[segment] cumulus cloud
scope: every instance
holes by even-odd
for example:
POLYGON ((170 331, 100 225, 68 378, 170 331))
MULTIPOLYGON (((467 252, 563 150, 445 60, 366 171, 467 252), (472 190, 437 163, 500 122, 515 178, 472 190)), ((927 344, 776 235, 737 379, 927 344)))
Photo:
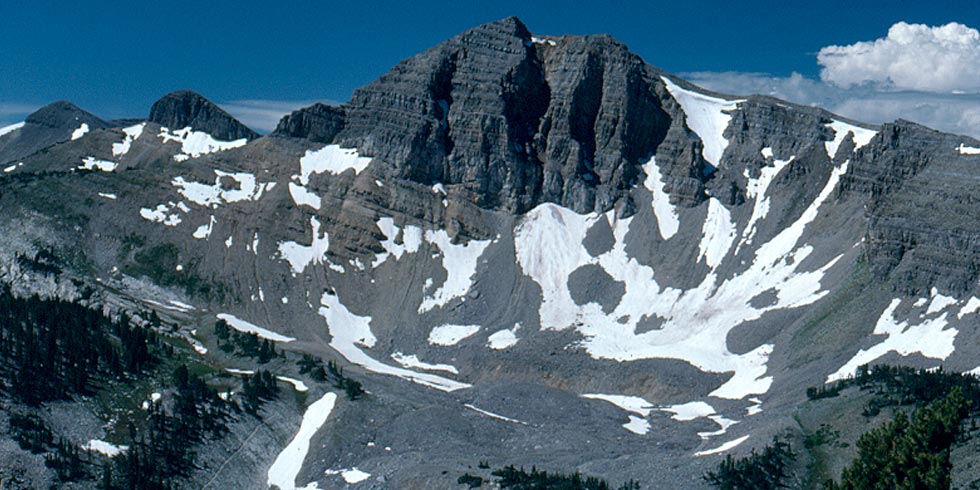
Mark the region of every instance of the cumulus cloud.
POLYGON ((727 72, 694 72, 680 75, 693 83, 713 91, 737 95, 764 94, 804 105, 818 106, 840 115, 856 120, 875 124, 893 121, 900 118, 910 120, 940 130, 958 134, 964 134, 980 139, 980 94, 974 93, 955 94, 949 92, 941 93, 907 90, 886 90, 879 87, 866 85, 855 85, 846 88, 803 76, 795 73, 787 77, 779 77, 761 73, 727 72))
MULTIPOLYGON (((309 106, 317 102, 312 100, 300 101, 274 100, 234 100, 220 104, 222 108, 250 128, 263 133, 272 131, 283 116, 297 109, 309 106)), ((336 101, 327 100, 321 102, 331 105, 339 105, 336 101)))
POLYGON ((820 76, 823 81, 846 88, 866 84, 895 89, 936 92, 980 92, 980 32, 965 25, 953 22, 942 26, 931 26, 898 22, 890 28, 886 37, 844 46, 828 46, 821 49, 817 56, 818 63, 823 67, 820 76))

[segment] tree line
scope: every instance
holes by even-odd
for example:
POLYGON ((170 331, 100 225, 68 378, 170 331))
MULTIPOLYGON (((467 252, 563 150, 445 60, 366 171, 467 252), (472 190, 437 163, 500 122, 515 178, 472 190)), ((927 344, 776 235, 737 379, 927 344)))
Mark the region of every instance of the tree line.
POLYGON ((35 295, 28 298, 16 298, 5 284, 0 289, 0 390, 22 403, 34 406, 47 401, 66 399, 74 395, 92 394, 100 382, 142 372, 157 361, 150 352, 150 346, 157 341, 147 330, 133 325, 126 316, 114 321, 100 312, 75 303, 54 299, 43 299, 35 295))
MULTIPOLYGON (((615 488, 605 481, 597 477, 583 475, 579 472, 569 473, 551 472, 540 470, 533 466, 529 472, 522 467, 518 468, 510 465, 490 472, 492 476, 496 477, 496 484, 501 489, 524 490, 640 490, 640 484, 632 479, 615 488)), ((479 488, 485 480, 481 477, 466 473, 458 478, 457 483, 472 488, 479 488)), ((480 466, 484 467, 482 461, 480 466)))

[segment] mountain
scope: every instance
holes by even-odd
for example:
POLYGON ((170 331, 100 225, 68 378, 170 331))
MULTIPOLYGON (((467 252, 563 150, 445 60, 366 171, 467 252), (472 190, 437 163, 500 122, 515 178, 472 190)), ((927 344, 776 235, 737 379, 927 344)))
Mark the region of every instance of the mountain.
MULTIPOLYGON (((515 17, 475 27, 398 64, 339 107, 317 104, 284 117, 274 132, 262 138, 197 93, 177 91, 154 103, 148 119, 117 127, 64 103, 52 104, 0 137, 0 244, 0 278, 19 296, 36 293, 147 321, 181 361, 232 400, 252 390, 225 371, 264 369, 300 382, 304 391, 282 393, 253 416, 233 415, 226 436, 198 445, 195 470, 179 478, 184 486, 234 488, 340 488, 458 488, 457 479, 483 462, 494 468, 513 465, 600 476, 617 484, 633 478, 645 488, 706 488, 700 477, 727 454, 744 455, 781 433, 798 442, 860 408, 864 395, 846 395, 836 406, 807 402, 807 389, 848 376, 864 363, 886 363, 969 372, 980 366, 980 206, 975 196, 980 142, 900 120, 877 127, 761 95, 735 96, 710 92, 650 65, 609 36, 535 36, 515 17), (261 363, 227 343, 226 327, 273 341, 283 356, 261 363), (327 366, 334 385, 314 378, 316 361, 327 366)), ((44 416, 55 427, 70 413, 89 421, 65 433, 78 444, 102 437, 122 444, 121 420, 92 400, 77 399, 44 416)), ((53 477, 9 443, 0 450, 17 457, 3 470, 37 483, 53 477)), ((841 456, 825 465, 812 450, 796 468, 801 482, 836 476, 841 456)), ((125 399, 171 398, 159 377, 134 387, 125 399)), ((958 485, 980 477, 967 471, 956 474, 958 485)))
POLYGON ((169 93, 152 105, 148 121, 156 123, 162 126, 177 129, 189 127, 205 132, 220 140, 255 139, 260 135, 242 124, 222 109, 194 91, 184 89, 169 93))

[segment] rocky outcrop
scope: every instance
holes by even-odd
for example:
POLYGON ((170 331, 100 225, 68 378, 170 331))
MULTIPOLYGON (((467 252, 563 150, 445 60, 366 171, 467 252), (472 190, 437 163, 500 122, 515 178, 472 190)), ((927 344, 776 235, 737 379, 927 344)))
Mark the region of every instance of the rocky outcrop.
POLYGON ((196 92, 189 90, 179 90, 168 94, 153 104, 150 112, 149 121, 153 122, 172 129, 177 129, 190 126, 195 130, 205 132, 220 140, 234 140, 244 138, 250 140, 258 138, 259 134, 245 126, 225 111, 196 92))
POLYGON ((684 169, 669 168, 668 191, 682 203, 695 204, 703 199, 703 161, 692 147, 697 137, 683 129, 683 115, 658 78, 660 73, 608 36, 537 38, 515 17, 476 27, 403 62, 376 81, 356 91, 349 103, 339 109, 317 104, 284 117, 274 134, 342 144, 377 159, 380 173, 424 184, 460 184, 468 190, 482 207, 521 213, 543 202, 556 202, 581 212, 611 209, 642 176, 641 166, 677 126, 667 151, 686 156, 684 169))
POLYGON ((270 135, 299 138, 304 138, 314 142, 325 143, 331 143, 339 132, 343 129, 346 119, 344 108, 330 106, 322 103, 318 103, 311 106, 294 111, 281 119, 276 128, 270 135))
POLYGON ((908 121, 900 120, 883 126, 878 136, 857 152, 852 168, 841 182, 844 191, 865 194, 868 199, 866 211, 868 222, 866 254, 868 262, 879 279, 892 274, 909 294, 920 294, 935 286, 947 291, 964 292, 972 290, 980 276, 980 201, 976 196, 976 167, 980 160, 980 155, 961 154, 957 149, 959 145, 980 146, 968 138, 939 132, 908 121))

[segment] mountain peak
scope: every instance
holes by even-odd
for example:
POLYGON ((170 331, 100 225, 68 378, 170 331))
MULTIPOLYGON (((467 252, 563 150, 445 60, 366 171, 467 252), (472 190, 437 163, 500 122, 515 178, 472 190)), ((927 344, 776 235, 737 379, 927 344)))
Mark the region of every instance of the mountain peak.
POLYGON ((512 16, 483 24, 464 32, 462 35, 475 31, 495 31, 509 34, 523 38, 529 38, 531 34, 526 25, 516 16, 512 16))
POLYGON ((39 109, 26 117, 25 122, 51 128, 69 128, 73 129, 79 126, 83 123, 87 124, 91 127, 104 127, 108 125, 105 122, 96 116, 80 108, 71 102, 64 100, 60 100, 49 104, 39 109))
POLYGON ((183 89, 169 93, 154 103, 150 112, 149 121, 174 129, 190 126, 195 129, 211 134, 215 138, 223 140, 233 140, 244 138, 251 140, 258 138, 259 134, 247 127, 225 111, 198 93, 188 89, 183 89))

